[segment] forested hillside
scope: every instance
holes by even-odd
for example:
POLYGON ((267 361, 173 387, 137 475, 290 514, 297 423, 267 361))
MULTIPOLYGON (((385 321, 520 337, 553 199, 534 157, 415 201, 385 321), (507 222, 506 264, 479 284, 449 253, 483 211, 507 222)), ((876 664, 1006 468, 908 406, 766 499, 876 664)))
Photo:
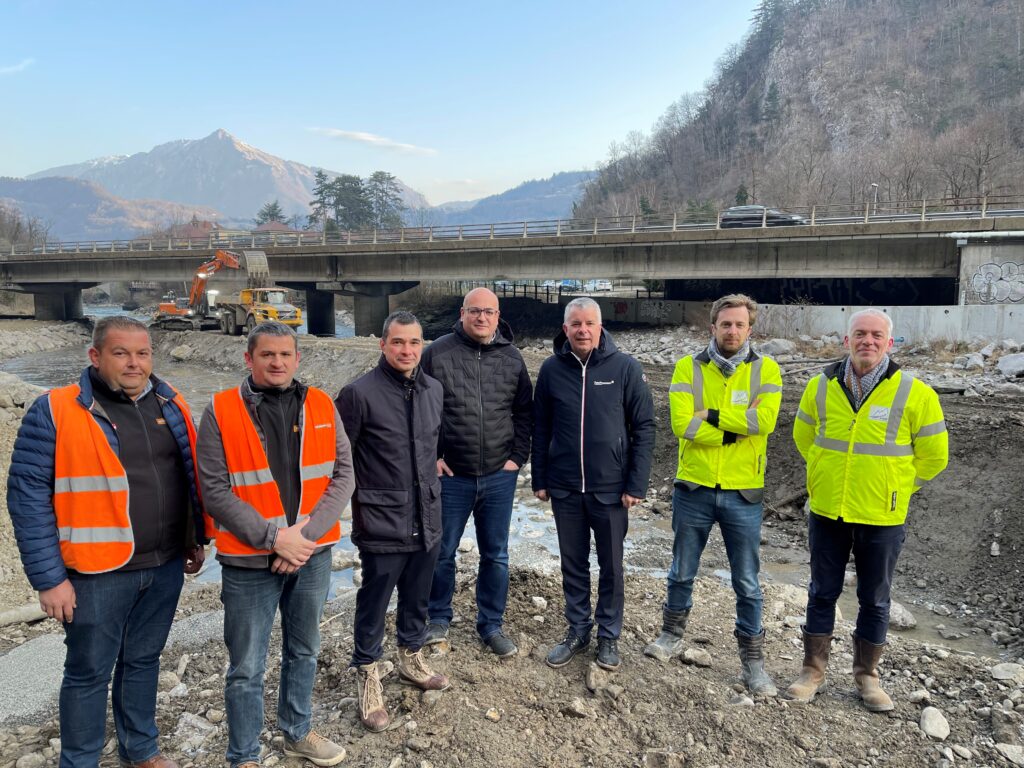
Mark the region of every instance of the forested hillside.
POLYGON ((1024 0, 762 0, 742 43, 725 52, 702 93, 685 94, 670 105, 649 134, 635 132, 613 144, 608 158, 576 209, 580 215, 649 213, 724 206, 745 202, 794 207, 826 203, 860 205, 871 198, 876 183, 880 202, 1017 193, 1024 191, 1024 55, 1024 0))

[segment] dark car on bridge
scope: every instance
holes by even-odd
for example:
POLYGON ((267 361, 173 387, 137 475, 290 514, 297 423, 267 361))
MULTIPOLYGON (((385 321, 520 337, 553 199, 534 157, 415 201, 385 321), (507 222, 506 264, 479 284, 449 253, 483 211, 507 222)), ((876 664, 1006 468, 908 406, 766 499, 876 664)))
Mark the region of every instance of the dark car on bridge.
POLYGON ((729 228, 759 227, 763 224, 770 227, 783 226, 800 226, 808 224, 808 220, 802 216, 759 205, 733 206, 721 212, 720 217, 720 228, 729 228))

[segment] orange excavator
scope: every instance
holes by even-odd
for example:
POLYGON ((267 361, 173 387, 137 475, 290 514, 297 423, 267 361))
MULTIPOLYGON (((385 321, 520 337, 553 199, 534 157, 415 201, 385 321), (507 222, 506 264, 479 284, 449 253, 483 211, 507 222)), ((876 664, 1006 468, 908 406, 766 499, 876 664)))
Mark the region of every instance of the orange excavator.
POLYGON ((210 316, 209 300, 206 287, 208 279, 224 268, 240 269, 239 255, 231 251, 217 249, 214 258, 198 267, 194 272, 188 298, 176 298, 169 294, 158 306, 152 325, 167 330, 214 330, 220 327, 220 318, 210 316))

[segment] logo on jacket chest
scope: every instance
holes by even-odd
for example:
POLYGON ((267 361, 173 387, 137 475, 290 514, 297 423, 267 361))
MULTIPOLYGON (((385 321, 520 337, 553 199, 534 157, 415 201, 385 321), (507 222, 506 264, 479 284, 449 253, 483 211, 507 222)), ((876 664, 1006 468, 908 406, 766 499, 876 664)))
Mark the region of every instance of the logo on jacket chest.
POLYGON ((596 380, 593 382, 594 386, 604 386, 616 384, 614 380, 603 381, 599 380, 596 380))
POLYGON ((749 404, 749 393, 745 390, 733 390, 731 393, 731 404, 734 406, 744 406, 749 404))
POLYGON ((883 406, 870 406, 869 419, 873 421, 886 422, 889 420, 890 408, 883 406))

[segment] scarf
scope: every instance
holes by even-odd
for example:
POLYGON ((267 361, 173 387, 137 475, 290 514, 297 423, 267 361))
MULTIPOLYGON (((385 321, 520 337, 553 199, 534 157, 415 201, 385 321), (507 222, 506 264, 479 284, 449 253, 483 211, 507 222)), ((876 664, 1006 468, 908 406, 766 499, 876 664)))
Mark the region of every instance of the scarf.
POLYGON ((849 356, 844 363, 843 380, 854 401, 854 411, 859 410, 863 403, 888 370, 890 359, 887 353, 875 367, 862 376, 858 376, 852 365, 852 360, 849 356))
POLYGON ((750 348, 749 338, 740 349, 730 357, 724 356, 719 349, 714 338, 712 338, 708 348, 708 354, 711 359, 722 372, 726 378, 731 377, 738 367, 749 357, 750 348))

